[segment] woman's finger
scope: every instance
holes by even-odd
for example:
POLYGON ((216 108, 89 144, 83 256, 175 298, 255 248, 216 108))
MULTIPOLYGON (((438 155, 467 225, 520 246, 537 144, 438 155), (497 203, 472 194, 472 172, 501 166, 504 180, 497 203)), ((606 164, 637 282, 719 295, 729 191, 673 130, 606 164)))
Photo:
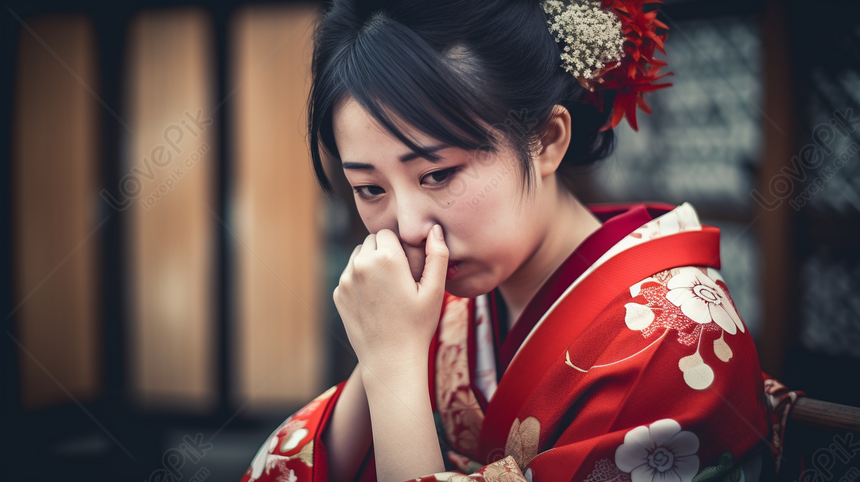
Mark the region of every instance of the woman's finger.
POLYGON ((398 237, 393 231, 385 229, 378 232, 376 236, 376 245, 378 249, 390 248, 396 252, 398 251, 403 252, 405 258, 405 253, 398 237))
POLYGON ((376 234, 372 233, 366 237, 364 242, 363 245, 364 247, 369 248, 368 251, 375 251, 377 248, 376 238, 376 234))
POLYGON ((342 274, 342 277, 347 276, 353 271, 354 267, 354 261, 357 256, 361 250, 362 246, 363 245, 359 244, 354 249, 350 256, 350 257, 342 274))
POLYGON ((359 245, 356 245, 352 253, 351 254, 347 264, 347 267, 351 267, 355 258, 358 254, 362 248, 362 244, 357 244, 359 245))
POLYGON ((353 261, 351 265, 353 268, 357 265, 361 266, 365 266, 370 258, 367 257, 371 256, 376 250, 376 234, 369 234, 365 239, 364 243, 360 246, 362 248, 353 261))
POLYGON ((354 261, 361 249, 362 245, 358 244, 353 250, 344 269, 341 274, 339 283, 343 283, 345 279, 349 279, 352 275, 354 268, 354 261))

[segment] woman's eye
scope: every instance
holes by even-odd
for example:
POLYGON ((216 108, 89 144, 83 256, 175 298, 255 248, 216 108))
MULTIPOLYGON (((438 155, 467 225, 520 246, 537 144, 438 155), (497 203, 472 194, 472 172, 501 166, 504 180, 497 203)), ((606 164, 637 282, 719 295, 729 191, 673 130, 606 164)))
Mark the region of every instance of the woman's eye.
POLYGON ((378 195, 384 193, 383 189, 377 186, 360 186, 354 187, 354 191, 359 194, 362 198, 367 199, 372 199, 378 195), (376 190, 381 191, 376 193, 370 193, 367 191, 371 191, 376 190))
MULTIPOLYGON (((444 184, 461 168, 455 167, 436 171, 429 173, 422 178, 422 180, 430 179, 429 184, 433 186, 439 186, 444 184)), ((366 200, 372 200, 386 191, 378 186, 368 185, 363 186, 357 186, 352 189, 362 198, 366 200)))
POLYGON ((435 171, 426 175, 425 178, 431 178, 437 186, 443 184, 452 177, 455 172, 460 168, 458 167, 451 168, 435 171))

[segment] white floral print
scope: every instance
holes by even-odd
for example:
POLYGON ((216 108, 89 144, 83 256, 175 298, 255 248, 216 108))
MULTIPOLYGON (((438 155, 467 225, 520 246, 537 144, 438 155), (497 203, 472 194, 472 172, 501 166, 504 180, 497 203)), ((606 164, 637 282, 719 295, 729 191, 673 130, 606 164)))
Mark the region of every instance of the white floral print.
POLYGON ((688 431, 682 431, 679 423, 672 419, 661 419, 648 426, 639 426, 629 431, 625 436, 623 444, 616 449, 615 463, 619 470, 630 474, 631 482, 691 482, 698 471, 699 461, 697 454, 699 441, 696 435, 688 431))
POLYGON ((743 324, 725 292, 715 282, 698 270, 692 269, 682 271, 670 279, 666 287, 670 290, 666 296, 672 303, 679 307, 684 314, 697 323, 704 324, 715 322, 724 330, 730 334, 734 335, 738 328, 741 332, 745 331, 743 324))
POLYGON ((309 432, 306 428, 302 428, 290 434, 289 438, 285 438, 281 446, 281 452, 286 452, 295 448, 309 433, 309 432))
POLYGON ((700 353, 702 337, 705 332, 717 332, 720 336, 713 341, 713 350, 716 357, 723 362, 728 362, 734 354, 725 339, 725 333, 735 334, 746 330, 718 271, 711 268, 683 267, 663 271, 632 285, 629 292, 632 298, 646 300, 645 304, 635 301, 625 304, 625 324, 629 329, 640 331, 647 338, 657 331, 669 329, 676 331, 679 343, 697 348, 693 354, 679 358, 678 366, 687 385, 694 389, 701 390, 710 387, 715 377, 714 370, 705 362, 700 353))
POLYGON ((255 480, 260 478, 266 468, 268 455, 274 452, 277 445, 278 439, 277 434, 283 426, 291 420, 294 417, 291 415, 282 425, 275 429, 266 441, 260 448, 253 459, 251 465, 252 472, 250 480, 255 480))

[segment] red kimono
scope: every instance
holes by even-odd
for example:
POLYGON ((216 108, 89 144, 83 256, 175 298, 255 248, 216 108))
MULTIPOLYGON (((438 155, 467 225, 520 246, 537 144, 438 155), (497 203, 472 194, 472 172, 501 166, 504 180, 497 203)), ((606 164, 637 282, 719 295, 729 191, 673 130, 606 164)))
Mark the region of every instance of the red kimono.
MULTIPOLYGON (((469 300, 446 293, 436 335, 430 348, 430 395, 448 473, 426 475, 417 481, 444 480, 622 482, 758 482, 762 468, 779 449, 772 426, 779 421, 771 409, 754 344, 720 274, 719 229, 701 224, 693 207, 687 203, 676 207, 658 204, 594 205, 589 207, 604 224, 580 245, 537 292, 509 333, 504 332, 504 304, 495 291, 469 300)), ((287 419, 262 446, 241 481, 326 481, 327 459, 321 436, 346 381, 334 386, 287 419)), ((376 480, 372 446, 355 480, 376 480)))

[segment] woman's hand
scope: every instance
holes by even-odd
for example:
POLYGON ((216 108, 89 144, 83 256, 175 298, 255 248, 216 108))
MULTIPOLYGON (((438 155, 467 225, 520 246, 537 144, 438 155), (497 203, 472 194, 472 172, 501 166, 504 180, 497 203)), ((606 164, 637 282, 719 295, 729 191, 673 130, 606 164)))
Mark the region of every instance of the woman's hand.
POLYGON ((449 252, 443 236, 441 226, 435 225, 426 239, 426 259, 421 280, 416 283, 411 273, 407 259, 397 236, 390 230, 384 229, 375 234, 368 235, 363 244, 355 248, 333 294, 334 301, 344 323, 346 332, 360 362, 372 368, 384 365, 390 367, 421 360, 427 361, 427 352, 439 319, 444 293, 449 252))

